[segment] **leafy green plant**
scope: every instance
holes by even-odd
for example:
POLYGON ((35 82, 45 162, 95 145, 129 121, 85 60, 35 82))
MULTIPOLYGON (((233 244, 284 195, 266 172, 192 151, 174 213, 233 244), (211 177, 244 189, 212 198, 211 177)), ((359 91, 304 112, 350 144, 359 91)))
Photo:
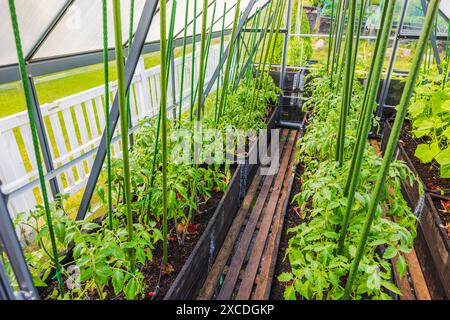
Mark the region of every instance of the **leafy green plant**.
POLYGON ((447 84, 443 87, 431 76, 423 78, 416 87, 415 94, 408 108, 408 117, 412 125, 412 134, 419 143, 414 154, 422 163, 427 164, 432 163, 435 161, 440 165, 440 173, 442 178, 450 178, 450 85, 447 84))
MULTIPOLYGON (((322 74, 316 75, 308 87, 312 95, 306 106, 312 114, 307 133, 301 140, 298 158, 303 169, 301 192, 293 197, 293 201, 305 222, 287 231, 292 234, 286 254, 291 266, 291 271, 279 275, 278 280, 286 284, 284 299, 295 299, 299 296, 306 299, 341 299, 344 294, 345 281, 355 255, 370 200, 369 196, 382 162, 370 145, 366 145, 360 178, 350 219, 348 231, 342 253, 338 253, 338 238, 347 202, 343 188, 350 165, 350 155, 356 141, 358 104, 354 105, 349 113, 345 160, 342 167, 334 160, 335 144, 339 115, 339 102, 341 98, 330 87, 330 79, 322 74)), ((352 299, 390 299, 389 291, 400 295, 399 291, 391 281, 392 269, 391 259, 397 256, 397 271, 404 276, 406 269, 406 263, 401 253, 407 253, 411 251, 416 233, 415 227, 416 219, 403 197, 401 191, 401 183, 407 179, 413 181, 414 177, 405 164, 396 160, 390 168, 388 184, 383 194, 369 239, 351 295, 352 299), (387 247, 383 255, 379 250, 380 246, 387 247), (395 217, 395 221, 387 217, 395 217)), ((361 101, 358 97, 363 91, 356 85, 354 101, 361 101)))

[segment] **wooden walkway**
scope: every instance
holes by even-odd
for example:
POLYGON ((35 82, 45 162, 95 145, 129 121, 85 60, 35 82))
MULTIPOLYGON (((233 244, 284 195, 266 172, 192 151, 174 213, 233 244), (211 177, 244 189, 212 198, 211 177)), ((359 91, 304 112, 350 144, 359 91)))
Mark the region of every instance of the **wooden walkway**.
POLYGON ((281 234, 283 227, 284 216, 289 200, 289 195, 294 177, 293 169, 295 162, 296 144, 299 134, 297 130, 284 129, 280 135, 280 166, 276 175, 262 176, 259 168, 254 178, 246 196, 236 216, 211 270, 200 292, 198 299, 203 300, 217 299, 222 300, 234 299, 239 300, 265 300, 269 298, 281 234))

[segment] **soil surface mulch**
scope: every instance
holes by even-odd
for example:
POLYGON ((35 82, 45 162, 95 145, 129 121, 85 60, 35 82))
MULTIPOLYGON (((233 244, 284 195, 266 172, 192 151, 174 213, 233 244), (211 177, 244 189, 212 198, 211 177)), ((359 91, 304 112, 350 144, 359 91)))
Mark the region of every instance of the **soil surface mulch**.
POLYGON ((414 139, 411 133, 411 125, 409 122, 405 122, 403 129, 401 133, 401 141, 403 142, 403 146, 405 150, 412 162, 420 177, 424 183, 427 188, 432 189, 436 187, 446 190, 450 190, 450 179, 446 179, 440 178, 440 172, 439 165, 434 161, 430 164, 424 164, 414 155, 418 144, 421 143, 414 139))

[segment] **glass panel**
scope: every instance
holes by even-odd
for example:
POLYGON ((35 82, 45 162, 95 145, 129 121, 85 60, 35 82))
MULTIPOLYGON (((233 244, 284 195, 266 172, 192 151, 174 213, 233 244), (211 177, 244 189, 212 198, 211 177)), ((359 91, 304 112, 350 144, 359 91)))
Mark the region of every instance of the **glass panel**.
MULTIPOLYGON (((102 50, 103 36, 102 11, 102 2, 89 0, 76 0, 67 13, 52 32, 47 40, 36 54, 36 58, 45 58, 98 50, 102 50)), ((130 0, 121 0, 122 28, 124 42, 128 40, 130 12, 130 0)), ((114 47, 114 26, 113 19, 112 0, 108 1, 108 25, 109 29, 108 38, 110 47, 114 47)), ((134 31, 136 29, 146 0, 135 0, 134 21, 134 31)))
MULTIPOLYGON (((62 0, 41 0, 37 1, 21 0, 16 0, 15 2, 22 42, 25 56, 29 53, 30 50, 53 20, 66 2, 62 0)), ((8 0, 0 0, 0 65, 7 65, 17 63, 17 58, 16 49, 14 41, 10 15, 9 11, 8 0)))

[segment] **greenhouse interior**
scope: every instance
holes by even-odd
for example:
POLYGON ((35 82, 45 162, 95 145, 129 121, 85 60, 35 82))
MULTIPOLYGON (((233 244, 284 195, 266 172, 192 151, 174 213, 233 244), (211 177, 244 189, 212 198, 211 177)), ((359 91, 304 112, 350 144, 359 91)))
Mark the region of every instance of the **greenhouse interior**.
POLYGON ((441 0, 43 0, 0 0, 0 300, 255 300, 260 301, 315 300, 450 300, 450 0, 441 0))

